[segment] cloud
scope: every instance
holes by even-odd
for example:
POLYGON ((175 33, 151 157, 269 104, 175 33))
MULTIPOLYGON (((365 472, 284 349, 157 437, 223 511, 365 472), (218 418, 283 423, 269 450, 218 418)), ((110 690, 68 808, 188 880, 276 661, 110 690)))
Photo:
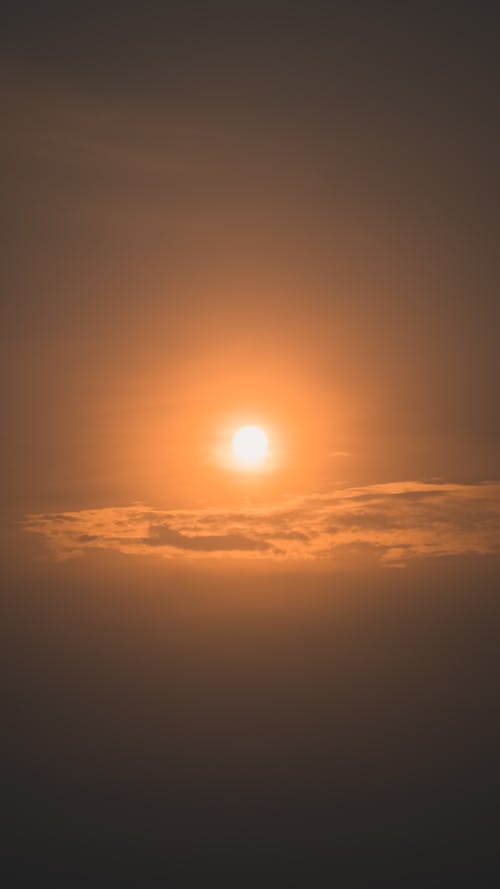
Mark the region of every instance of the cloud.
POLYGON ((201 552, 218 552, 237 551, 235 552, 265 550, 270 548, 270 544, 263 541, 253 539, 242 534, 235 533, 215 535, 186 535, 166 525, 151 525, 149 529, 149 536, 143 540, 145 545, 155 547, 173 547, 177 549, 201 552))
POLYGON ((69 512, 29 515, 25 521, 25 530, 43 535, 57 559, 65 559, 82 553, 91 548, 109 549, 131 554, 158 554, 166 558, 198 559, 220 557, 315 561, 333 564, 373 562, 400 566, 416 559, 444 556, 500 554, 500 482, 466 484, 407 482, 341 488, 304 496, 289 497, 278 502, 238 510, 214 508, 168 510, 137 504, 127 507, 110 507, 69 512))

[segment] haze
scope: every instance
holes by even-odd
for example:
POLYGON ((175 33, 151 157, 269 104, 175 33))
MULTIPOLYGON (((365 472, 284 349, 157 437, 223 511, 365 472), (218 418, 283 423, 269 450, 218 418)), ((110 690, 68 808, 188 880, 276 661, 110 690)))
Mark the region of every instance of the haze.
POLYGON ((494 872, 496 825, 488 812, 496 776, 499 615, 500 493, 498 191, 498 32, 485 8, 385 5, 189 2, 131 12, 78 4, 61 11, 49 6, 7 10, 2 36, 3 174, 1 538, 7 666, 11 848, 20 886, 54 873, 118 882, 136 867, 138 885, 148 885, 153 861, 163 881, 182 863, 257 868, 305 864, 305 885, 316 885, 314 862, 325 862, 342 886, 354 872, 375 886, 383 873, 397 873, 400 887, 422 874, 494 872), (236 468, 230 446, 236 431, 249 425, 264 429, 270 449, 258 472, 236 468))

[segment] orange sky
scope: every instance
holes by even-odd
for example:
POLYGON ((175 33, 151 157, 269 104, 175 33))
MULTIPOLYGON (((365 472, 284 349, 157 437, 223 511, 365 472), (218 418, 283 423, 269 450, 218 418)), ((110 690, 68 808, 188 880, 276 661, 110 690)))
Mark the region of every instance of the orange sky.
POLYGON ((498 886, 500 699, 500 271, 499 256, 500 61, 496 4, 334 0, 166 0, 162 3, 7 2, 0 26, 1 175, 0 363, 0 682, 6 886, 291 886, 498 886), (269 457, 259 470, 243 472, 228 455, 237 428, 259 425, 269 437, 269 457))
MULTIPOLYGON (((228 83, 216 65, 211 70, 213 98, 182 78, 173 94, 122 89, 112 80, 98 90, 77 73, 65 80, 50 65, 24 64, 7 53, 4 65, 9 117, 4 164, 10 184, 2 336, 4 448, 2 487, 7 514, 126 506, 138 500, 160 508, 221 507, 331 490, 336 486, 442 479, 454 483, 477 483, 499 477, 496 266, 491 236, 487 163, 492 144, 487 124, 473 130, 473 100, 462 109, 470 128, 454 118, 453 103, 442 109, 438 95, 423 108, 416 104, 411 115, 393 113, 399 87, 379 80, 377 115, 352 99, 355 81, 336 93, 331 117, 326 116, 321 83, 304 82, 307 98, 284 99, 272 56, 263 50, 262 70, 233 102, 228 83), (271 432, 274 471, 250 479, 227 470, 213 455, 239 424, 258 423, 271 432)), ((350 72, 351 60, 341 55, 333 61, 319 49, 318 64, 350 72)), ((290 47, 281 60, 291 78, 293 51, 290 47)))

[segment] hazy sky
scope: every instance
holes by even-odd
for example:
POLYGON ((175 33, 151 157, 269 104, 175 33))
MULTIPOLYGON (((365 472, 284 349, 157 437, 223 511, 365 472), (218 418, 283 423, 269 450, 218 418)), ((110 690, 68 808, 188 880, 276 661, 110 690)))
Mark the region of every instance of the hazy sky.
POLYGON ((51 810, 56 840, 63 829, 55 811, 81 801, 74 835, 84 834, 98 810, 103 837, 140 836, 133 814, 115 830, 116 813, 153 809, 173 785, 172 817, 180 844, 241 846, 246 832, 264 846, 276 828, 279 849, 309 833, 304 811, 317 811, 317 843, 331 835, 328 810, 348 812, 339 844, 356 858, 357 810, 365 811, 364 842, 372 842, 379 814, 390 835, 400 809, 418 848, 427 810, 437 811, 441 785, 446 799, 435 833, 461 802, 449 836, 470 834, 466 811, 483 811, 499 738, 494 732, 500 536, 500 391, 498 28, 486 4, 392 3, 179 2, 158 9, 94 4, 8 4, 1 30, 3 260, 0 275, 2 553, 14 721, 14 800, 29 798, 20 808, 21 834, 51 810), (232 433, 247 422, 261 425, 269 435, 270 459, 264 472, 237 472, 227 456, 232 433))
POLYGON ((73 508, 143 499, 162 505, 188 505, 193 498, 209 501, 234 482, 210 466, 209 449, 224 419, 253 414, 276 427, 289 458, 283 491, 300 493, 341 480, 362 483, 435 478, 472 482, 498 477, 498 267, 495 238, 499 136, 493 78, 496 48, 486 15, 448 17, 420 9, 312 10, 295 3, 239 6, 183 2, 155 17, 154 29, 148 13, 111 15, 87 7, 51 17, 50 9, 28 17, 12 14, 5 28, 2 87, 7 116, 4 144, 6 262, 2 265, 3 312, 2 335, 5 498, 13 509, 73 508), (353 453, 348 462, 328 457, 334 450, 353 453))

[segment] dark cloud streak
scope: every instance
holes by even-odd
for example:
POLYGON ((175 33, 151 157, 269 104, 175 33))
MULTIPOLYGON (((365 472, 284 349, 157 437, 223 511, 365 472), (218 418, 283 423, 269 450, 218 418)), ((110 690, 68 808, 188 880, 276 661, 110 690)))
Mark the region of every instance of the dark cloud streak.
POLYGON ((241 534, 202 535, 196 536, 183 534, 171 528, 167 525, 152 525, 148 536, 142 539, 144 544, 151 547, 172 547, 176 549, 198 552, 254 551, 270 549, 270 544, 263 541, 255 540, 241 534))

